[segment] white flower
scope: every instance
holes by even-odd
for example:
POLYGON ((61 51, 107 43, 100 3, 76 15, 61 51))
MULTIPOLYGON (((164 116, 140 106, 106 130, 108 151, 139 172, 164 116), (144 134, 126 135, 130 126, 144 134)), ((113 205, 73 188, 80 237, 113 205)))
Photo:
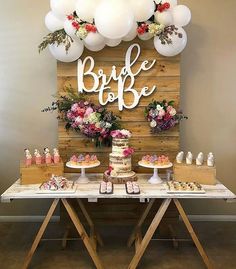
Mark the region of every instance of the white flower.
POLYGON ((76 34, 79 38, 84 39, 86 38, 88 34, 87 30, 83 27, 80 27, 76 34))
POLYGON ((163 107, 162 106, 158 104, 156 107, 157 110, 159 111, 163 109, 163 107))
POLYGON ((86 121, 88 123, 95 124, 99 122, 100 118, 100 114, 95 112, 91 113, 86 119, 83 120, 86 121))
POLYGON ((152 120, 150 123, 150 127, 153 128, 155 128, 157 124, 155 120, 152 120))
POLYGON ((119 131, 121 132, 120 133, 124 136, 128 138, 132 137, 131 136, 131 135, 130 131, 123 129, 119 131))
POLYGON ((112 124, 107 122, 105 125, 105 128, 110 129, 112 125, 112 124))
POLYGON ((170 115, 172 116, 176 115, 176 111, 175 108, 172 108, 169 112, 170 115))

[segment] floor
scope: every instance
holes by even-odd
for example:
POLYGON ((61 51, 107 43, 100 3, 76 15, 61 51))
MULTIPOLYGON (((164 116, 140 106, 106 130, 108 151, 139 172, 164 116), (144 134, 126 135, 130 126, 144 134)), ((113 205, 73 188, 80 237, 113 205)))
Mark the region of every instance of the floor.
MULTIPOLYGON (((217 222, 195 222, 193 225, 207 253, 212 261, 215 269, 232 269, 236 268, 236 223, 217 222)), ((178 249, 173 248, 172 243, 168 241, 152 241, 144 255, 138 269, 152 269, 156 268, 161 269, 198 269, 205 268, 199 255, 194 245, 190 242, 181 242, 178 249)), ((90 269, 94 268, 93 264, 86 251, 81 241, 69 241, 65 250, 61 250, 61 242, 57 241, 45 241, 41 242, 33 258, 30 269, 90 269)), ((33 238, 39 227, 40 223, 0 223, 0 269, 16 269, 20 268, 26 253, 30 248, 33 238)), ((107 269, 126 269, 134 252, 133 248, 129 249, 126 246, 126 241, 131 230, 131 227, 98 227, 105 243, 105 247, 99 249, 99 254, 103 262, 107 269)), ((55 238, 62 235, 64 230, 61 224, 57 223, 50 223, 46 233, 45 237, 50 238, 55 238)), ((188 238, 181 221, 175 228, 178 232, 178 236, 188 238)))

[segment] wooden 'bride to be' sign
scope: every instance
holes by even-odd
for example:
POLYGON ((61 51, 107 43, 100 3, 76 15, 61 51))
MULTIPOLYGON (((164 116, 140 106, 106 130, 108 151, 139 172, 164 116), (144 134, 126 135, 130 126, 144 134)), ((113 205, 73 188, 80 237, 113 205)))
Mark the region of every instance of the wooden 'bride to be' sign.
MULTIPOLYGON (((98 104, 106 105, 108 109, 120 116, 122 128, 132 131, 133 135, 131 141, 131 146, 135 148, 135 153, 133 157, 133 168, 138 172, 150 172, 144 168, 138 167, 137 162, 143 155, 148 153, 167 154, 173 159, 179 148, 179 134, 178 127, 172 129, 165 133, 154 135, 150 134, 149 123, 145 120, 144 113, 145 108, 153 99, 158 100, 174 100, 177 108, 179 104, 180 84, 180 60, 179 56, 168 58, 158 55, 151 42, 136 40, 133 42, 122 42, 122 44, 114 48, 105 47, 102 51, 96 52, 86 51, 78 62, 70 63, 64 63, 58 62, 58 90, 59 94, 65 94, 64 87, 70 85, 78 91, 86 94, 90 100, 98 104)), ((95 148, 93 142, 81 135, 72 131, 68 132, 65 131, 63 122, 59 122, 59 148, 62 156, 65 162, 73 153, 82 152, 96 153, 102 165, 93 171, 104 172, 107 168, 109 159, 108 154, 112 148, 95 148)), ((70 172, 70 168, 65 171, 70 172)))

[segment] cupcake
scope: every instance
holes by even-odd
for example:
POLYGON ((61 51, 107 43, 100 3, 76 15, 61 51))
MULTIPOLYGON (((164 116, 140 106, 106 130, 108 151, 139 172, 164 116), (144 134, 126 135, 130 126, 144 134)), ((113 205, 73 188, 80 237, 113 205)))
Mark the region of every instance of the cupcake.
POLYGON ((51 164, 52 162, 52 158, 50 152, 48 148, 44 148, 45 159, 45 163, 47 164, 51 164))
POLYGON ((70 159, 70 164, 73 165, 77 165, 78 164, 78 160, 76 155, 73 155, 70 159))

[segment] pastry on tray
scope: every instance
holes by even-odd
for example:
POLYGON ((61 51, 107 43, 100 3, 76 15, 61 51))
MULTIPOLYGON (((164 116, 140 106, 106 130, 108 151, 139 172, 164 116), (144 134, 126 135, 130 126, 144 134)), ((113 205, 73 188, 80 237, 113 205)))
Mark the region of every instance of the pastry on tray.
POLYGON ((60 191, 64 191, 71 187, 68 180, 64 177, 62 176, 58 176, 52 175, 52 177, 48 181, 43 183, 40 187, 41 190, 60 191))
POLYGON ((204 191, 202 187, 199 183, 193 182, 182 182, 174 181, 170 181, 166 183, 168 187, 168 190, 174 192, 193 192, 191 193, 198 192, 204 192, 204 191))
POLYGON ((103 181, 100 183, 100 187, 99 192, 101 194, 112 194, 113 192, 113 183, 111 182, 107 182, 103 181))
POLYGON ((134 181, 133 182, 129 181, 125 183, 126 190, 127 194, 140 194, 140 189, 138 183, 134 181))
POLYGON ((172 162, 170 162, 168 156, 163 155, 159 156, 155 155, 147 155, 143 156, 141 161, 140 163, 144 165, 157 166, 163 166, 168 165, 172 162))
POLYGON ((96 164, 100 163, 99 162, 96 155, 95 154, 89 155, 91 154, 80 154, 78 155, 74 155, 70 158, 69 165, 80 166, 90 166, 96 164))

